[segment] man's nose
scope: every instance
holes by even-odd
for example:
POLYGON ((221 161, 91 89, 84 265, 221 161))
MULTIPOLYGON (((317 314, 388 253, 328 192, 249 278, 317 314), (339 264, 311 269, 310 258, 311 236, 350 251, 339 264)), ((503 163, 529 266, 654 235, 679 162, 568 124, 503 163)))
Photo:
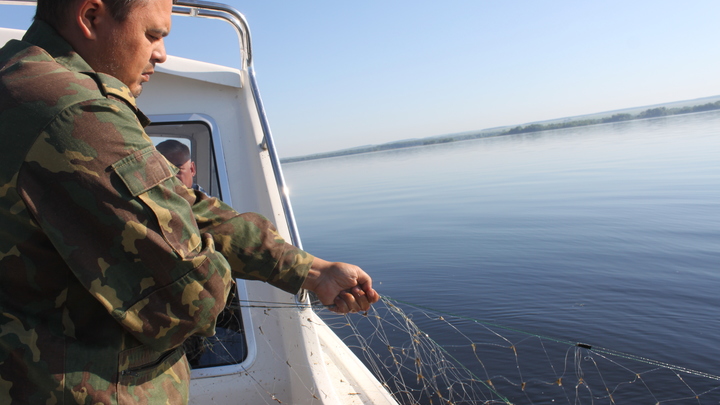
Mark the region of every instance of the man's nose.
POLYGON ((155 63, 164 63, 167 59, 166 48, 165 50, 164 40, 160 40, 158 45, 153 52, 151 56, 151 61, 155 63))

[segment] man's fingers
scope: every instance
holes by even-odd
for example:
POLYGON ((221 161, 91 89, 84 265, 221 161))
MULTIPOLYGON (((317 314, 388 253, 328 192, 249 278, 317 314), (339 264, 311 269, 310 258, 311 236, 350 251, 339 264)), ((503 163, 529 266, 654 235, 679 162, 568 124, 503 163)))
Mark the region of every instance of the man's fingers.
POLYGON ((340 296, 344 294, 341 291, 341 294, 336 297, 334 301, 334 307, 329 309, 334 312, 341 314, 345 314, 351 311, 350 310, 350 309, 346 302, 342 297, 340 296))
POLYGON ((365 291, 358 287, 354 287, 351 291, 352 294, 358 307, 357 311, 367 311, 370 307, 371 303, 365 291))
POLYGON ((371 286, 363 285, 362 288, 365 293, 366 298, 370 304, 373 304, 380 300, 380 296, 375 289, 374 290, 371 286))
POLYGON ((370 305, 366 297, 366 294, 359 288, 356 287, 352 289, 343 291, 334 299, 335 307, 335 312, 341 313, 345 313, 363 311, 369 309, 370 305))

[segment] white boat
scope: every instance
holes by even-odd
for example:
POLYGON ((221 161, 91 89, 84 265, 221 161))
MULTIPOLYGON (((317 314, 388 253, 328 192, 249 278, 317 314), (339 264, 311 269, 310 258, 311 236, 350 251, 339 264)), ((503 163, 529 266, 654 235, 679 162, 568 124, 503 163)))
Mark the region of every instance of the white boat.
MULTIPOLYGON (((170 138, 177 139, 189 145, 198 170, 197 181, 210 194, 220 198, 241 212, 258 212, 273 220, 282 236, 296 245, 301 245, 278 158, 255 80, 249 29, 244 16, 231 7, 216 3, 186 0, 177 2, 173 9, 173 14, 223 20, 232 25, 239 35, 242 66, 238 69, 170 56, 165 64, 157 65, 155 73, 138 100, 141 109, 154 122, 146 130, 156 142, 170 138)), ((291 295, 261 282, 238 280, 237 299, 223 314, 217 338, 204 342, 205 346, 192 361, 191 404, 397 404, 380 382, 312 309, 308 294, 291 295)), ((23 30, 0 28, 0 44, 23 37, 23 30)), ((34 2, 6 0, 0 4, 27 5, 34 6, 34 2)))

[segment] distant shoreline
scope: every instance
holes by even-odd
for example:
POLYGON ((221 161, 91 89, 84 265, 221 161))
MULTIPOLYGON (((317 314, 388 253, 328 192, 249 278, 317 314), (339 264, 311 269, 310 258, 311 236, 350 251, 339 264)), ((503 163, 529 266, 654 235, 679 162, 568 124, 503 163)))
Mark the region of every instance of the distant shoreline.
POLYGON ((526 124, 513 127, 509 126, 470 132, 391 142, 377 145, 371 145, 334 151, 280 159, 281 163, 289 163, 383 151, 397 149, 446 143, 490 137, 536 132, 548 130, 578 127, 674 115, 720 110, 720 96, 714 96, 695 100, 671 103, 657 106, 634 108, 603 113, 566 118, 526 124), (716 101, 692 105, 693 101, 699 102, 716 98, 716 101), (671 107, 675 105, 683 105, 681 106, 671 107))

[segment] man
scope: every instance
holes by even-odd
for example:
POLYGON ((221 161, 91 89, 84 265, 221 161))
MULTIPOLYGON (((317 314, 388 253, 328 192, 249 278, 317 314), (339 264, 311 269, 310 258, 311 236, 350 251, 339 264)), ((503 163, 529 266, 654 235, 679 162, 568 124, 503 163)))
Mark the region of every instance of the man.
POLYGON ((163 38, 170 32, 172 0, 39 0, 36 19, 21 41, 11 41, 0 49, 0 322, 0 404, 66 404, 187 403, 189 371, 181 345, 190 335, 213 335, 216 316, 222 310, 234 276, 263 280, 294 294, 301 287, 314 291, 323 303, 342 313, 364 310, 379 299, 367 274, 355 265, 323 261, 284 242, 268 220, 256 214, 239 214, 220 201, 186 189, 143 131, 148 119, 135 107, 135 99, 153 73, 155 64, 166 60, 163 38))
POLYGON ((196 167, 195 162, 191 160, 190 151, 187 145, 175 140, 171 139, 159 143, 156 147, 159 152, 171 163, 178 168, 177 178, 187 187, 206 193, 204 189, 194 181, 196 173, 196 167))

